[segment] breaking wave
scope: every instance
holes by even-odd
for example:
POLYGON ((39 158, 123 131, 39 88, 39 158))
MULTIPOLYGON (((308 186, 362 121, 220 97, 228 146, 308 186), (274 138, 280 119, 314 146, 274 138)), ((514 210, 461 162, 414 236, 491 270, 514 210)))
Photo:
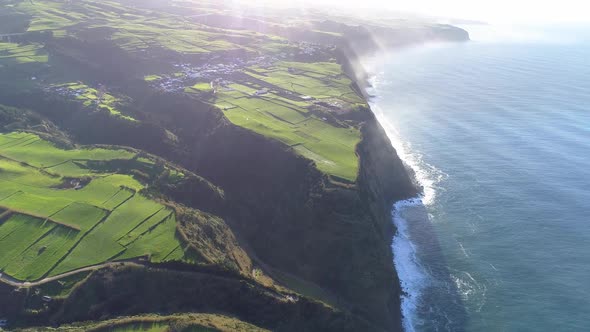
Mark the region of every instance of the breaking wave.
POLYGON ((393 240, 392 247, 394 254, 394 262, 400 281, 403 292, 402 297, 401 309, 403 317, 403 325, 406 332, 413 332, 418 319, 417 314, 423 289, 427 286, 429 278, 420 263, 416 255, 416 248, 410 238, 407 221, 403 216, 404 210, 410 207, 415 207, 423 204, 421 198, 415 198, 397 202, 394 206, 392 215, 394 223, 397 229, 397 233, 393 240))
MULTIPOLYGON (((396 127, 385 115, 376 98, 371 101, 371 108, 377 119, 384 128, 392 144, 401 160, 414 172, 415 179, 422 188, 422 192, 419 196, 409 199, 396 202, 393 207, 392 214, 392 220, 397 230, 392 243, 392 250, 394 254, 394 262, 403 293, 401 297, 401 308, 403 319, 403 327, 406 332, 414 332, 422 323, 420 319, 420 307, 424 292, 432 283, 433 279, 418 258, 418 250, 416 241, 412 241, 412 231, 407 219, 413 222, 418 219, 422 222, 429 222, 427 216, 423 217, 426 207, 434 203, 436 196, 437 184, 445 178, 446 174, 424 161, 421 154, 413 150, 410 143, 403 140, 396 127)), ((376 75, 370 82, 372 87, 370 93, 377 91, 379 83, 376 75)))

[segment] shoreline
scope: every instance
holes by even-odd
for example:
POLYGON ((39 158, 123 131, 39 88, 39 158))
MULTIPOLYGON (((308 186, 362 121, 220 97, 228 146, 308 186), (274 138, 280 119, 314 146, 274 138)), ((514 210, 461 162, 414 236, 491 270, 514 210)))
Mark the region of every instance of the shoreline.
POLYGON ((377 74, 371 74, 366 71, 361 62, 357 59, 357 64, 348 63, 345 71, 353 71, 349 74, 358 87, 368 105, 376 125, 380 127, 384 137, 389 143, 394 153, 393 157, 399 159, 403 165, 414 187, 415 192, 413 196, 394 200, 388 207, 387 223, 394 227, 393 234, 388 234, 388 246, 393 257, 391 263, 395 275, 391 278, 396 279, 399 299, 399 306, 398 310, 400 319, 399 324, 404 332, 414 332, 413 322, 415 318, 413 313, 417 306, 417 296, 412 296, 415 291, 415 285, 409 285, 409 275, 416 275, 417 268, 413 263, 411 257, 415 257, 415 249, 407 233, 407 222, 400 214, 403 207, 421 203, 424 195, 424 187, 416 175, 416 170, 403 156, 404 150, 395 144, 391 132, 391 125, 387 125, 384 121, 382 112, 375 112, 378 108, 374 99, 378 96, 368 91, 375 88, 373 82, 377 74), (406 258, 400 260, 400 255, 406 258))
POLYGON ((403 215, 404 210, 415 207, 425 208, 424 201, 432 201, 434 194, 433 189, 425 185, 424 180, 417 174, 421 173, 417 165, 408 159, 408 154, 401 145, 400 139, 391 137, 393 125, 387 123, 378 105, 372 100, 370 107, 379 125, 383 127, 392 146, 403 163, 409 170, 410 175, 417 188, 418 194, 411 198, 395 201, 391 207, 390 222, 395 226, 395 232, 391 240, 390 247, 393 254, 393 263, 401 291, 400 298, 401 323, 405 332, 415 332, 414 323, 418 319, 417 312, 424 285, 427 278, 416 256, 416 247, 410 238, 408 221, 403 215), (430 194, 425 194, 427 189, 430 194))
MULTIPOLYGON (((407 170, 417 194, 409 198, 395 200, 390 208, 390 222, 395 230, 390 242, 390 246, 393 257, 392 263, 399 283, 400 295, 400 307, 402 331, 414 332, 419 321, 420 302, 429 283, 433 279, 438 280, 441 276, 432 276, 425 270, 417 256, 417 247, 419 243, 413 242, 411 238, 412 228, 422 228, 423 233, 431 236, 439 252, 433 254, 444 261, 434 231, 428 223, 427 205, 433 202, 436 194, 434 186, 437 181, 430 178, 430 172, 422 167, 414 154, 412 154, 397 132, 394 125, 387 119, 377 100, 379 96, 375 90, 377 85, 376 80, 379 74, 368 72, 359 60, 357 67, 363 68, 361 74, 355 73, 355 82, 362 92, 377 123, 383 130, 394 151, 407 170), (424 214, 426 220, 414 220, 404 216, 405 210, 410 214, 424 214)), ((390 50, 397 51, 412 47, 420 47, 420 45, 408 45, 390 50)), ((386 52, 382 54, 373 54, 372 58, 384 57, 386 52)), ((449 274, 445 272, 441 280, 445 280, 449 274)), ((449 296, 457 296, 451 289, 449 296)))
MULTIPOLYGON (((384 97, 388 90, 381 86, 379 79, 393 79, 375 70, 365 83, 369 87, 365 92, 372 112, 380 126, 382 127, 398 157, 408 169, 418 191, 416 195, 410 198, 398 200, 392 204, 390 221, 396 230, 391 241, 394 267, 401 291, 400 296, 400 307, 403 330, 407 332, 413 332, 422 328, 433 327, 433 323, 454 330, 465 330, 468 321, 466 308, 443 253, 442 248, 429 211, 434 205, 437 194, 437 184, 446 177, 446 174, 434 166, 424 162, 420 152, 412 150, 411 141, 405 141, 396 128, 391 117, 385 112, 388 98, 381 99, 379 87, 384 97), (447 312, 452 312, 453 321, 447 316, 447 312)), ((382 65, 374 69, 384 69, 382 65)), ((377 58, 387 54, 373 56, 377 58)))

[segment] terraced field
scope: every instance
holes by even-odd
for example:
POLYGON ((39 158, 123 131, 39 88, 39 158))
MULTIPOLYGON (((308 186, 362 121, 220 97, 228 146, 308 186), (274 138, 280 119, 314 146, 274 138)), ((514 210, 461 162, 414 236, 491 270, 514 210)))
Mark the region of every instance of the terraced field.
POLYGON ((34 280, 113 260, 150 256, 151 261, 181 260, 185 254, 175 236, 176 219, 172 210, 161 204, 147 198, 138 192, 145 186, 128 174, 133 169, 144 169, 156 166, 148 159, 139 157, 132 151, 97 148, 66 150, 59 148, 35 135, 18 132, 0 135, 0 253, 0 271, 20 280, 34 280), (129 169, 116 172, 105 171, 105 164, 125 161, 129 169))

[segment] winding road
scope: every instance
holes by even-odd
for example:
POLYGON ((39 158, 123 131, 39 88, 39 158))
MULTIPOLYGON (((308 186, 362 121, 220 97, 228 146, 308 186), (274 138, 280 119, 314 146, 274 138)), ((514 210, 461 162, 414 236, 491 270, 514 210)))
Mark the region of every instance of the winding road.
MULTIPOLYGON (((36 281, 22 281, 2 273, 0 273, 0 281, 14 287, 35 287, 80 273, 85 272, 98 270, 104 268, 121 265, 141 267, 148 267, 155 268, 147 260, 147 258, 141 257, 132 259, 103 263, 85 267, 54 276, 40 279, 36 281)), ((264 292, 268 295, 278 300, 285 302, 296 302, 298 301, 297 297, 290 293, 286 294, 272 287, 267 287, 251 281, 249 281, 250 285, 264 292)), ((246 280, 239 277, 232 277, 215 275, 215 278, 227 280, 246 280)), ((189 273, 203 275, 212 275, 211 273, 192 271, 176 271, 179 273, 189 273)))

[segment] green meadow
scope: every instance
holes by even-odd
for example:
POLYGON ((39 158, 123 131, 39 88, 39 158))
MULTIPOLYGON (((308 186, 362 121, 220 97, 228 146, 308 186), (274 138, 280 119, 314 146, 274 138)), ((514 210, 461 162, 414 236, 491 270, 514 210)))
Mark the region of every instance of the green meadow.
POLYGON ((71 83, 55 84, 50 86, 54 90, 58 90, 70 96, 74 99, 80 101, 86 108, 105 109, 112 115, 131 121, 137 121, 129 115, 122 114, 118 107, 122 102, 122 100, 108 93, 97 90, 82 83, 76 82, 69 82, 71 83))
POLYGON ((48 55, 42 50, 43 46, 39 44, 21 44, 4 42, 0 42, 0 65, 7 66, 13 64, 21 64, 44 63, 48 61, 48 55))
POLYGON ((155 167, 155 163, 129 150, 118 149, 93 148, 64 150, 33 134, 16 132, 0 135, 0 208, 3 212, 0 218, 0 271, 21 280, 34 280, 114 260, 149 256, 152 261, 182 260, 184 256, 181 244, 175 235, 176 221, 174 212, 169 208, 144 196, 140 192, 144 185, 127 173, 134 169, 143 170, 155 167), (109 171, 103 164, 114 163, 127 165, 127 170, 109 171))
POLYGON ((12 9, 24 17, 31 16, 27 32, 52 32, 54 37, 77 36, 83 38, 95 38, 80 33, 79 22, 90 22, 86 29, 97 29, 105 27, 116 27, 115 31, 109 32, 107 36, 117 45, 127 52, 134 53, 142 52, 149 49, 162 48, 167 50, 185 54, 203 54, 222 51, 228 51, 241 49, 252 52, 262 50, 278 52, 287 48, 280 37, 271 38, 251 31, 246 31, 215 29, 209 29, 174 15, 162 13, 151 15, 143 11, 111 1, 93 1, 83 0, 67 2, 51 0, 37 2, 21 1, 12 9))
POLYGON ((363 100, 352 90, 350 79, 343 75, 340 66, 335 63, 316 63, 280 62, 269 68, 255 67, 245 72, 249 78, 219 89, 216 94, 215 105, 221 109, 232 123, 252 130, 262 135, 276 139, 290 146, 299 154, 314 161, 318 169, 326 173, 352 182, 356 180, 359 165, 356 153, 356 146, 360 140, 360 130, 341 121, 339 125, 332 124, 321 114, 311 112, 310 108, 317 102, 335 103, 344 111, 354 111, 355 107, 365 105, 363 100), (254 93, 264 88, 268 92, 258 95, 254 93))

